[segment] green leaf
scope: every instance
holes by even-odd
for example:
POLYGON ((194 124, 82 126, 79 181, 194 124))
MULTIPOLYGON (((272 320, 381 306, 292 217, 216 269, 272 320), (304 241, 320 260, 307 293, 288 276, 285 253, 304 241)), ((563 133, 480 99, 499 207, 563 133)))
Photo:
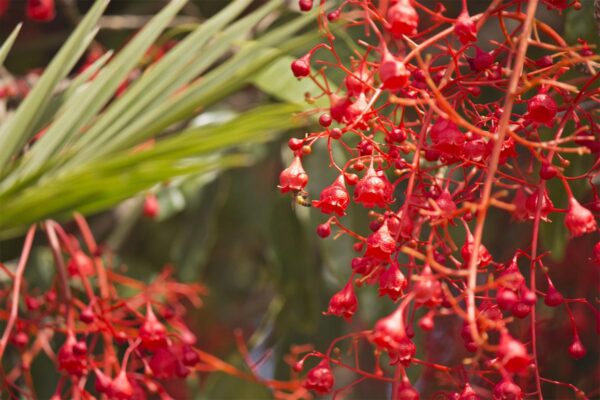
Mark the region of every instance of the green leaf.
POLYGON ((62 114, 35 145, 27 156, 27 160, 20 175, 34 172, 39 168, 84 126, 99 112, 113 96, 116 90, 129 73, 138 63, 140 59, 186 2, 186 0, 173 0, 142 29, 115 57, 99 74, 92 82, 86 92, 86 96, 71 98, 68 105, 69 112, 62 114))
POLYGON ((5 169, 11 158, 34 133, 33 129, 49 102, 57 83, 67 75, 81 56, 97 32, 94 27, 108 4, 108 0, 98 0, 82 20, 45 71, 42 76, 26 98, 21 104, 12 118, 0 127, 0 168, 0 172, 5 169))
POLYGON ((23 23, 19 23, 13 30, 9 36, 4 42, 0 48, 0 67, 2 67, 4 62, 10 51, 19 33, 23 23))
POLYGON ((191 128, 178 135, 160 141, 151 149, 135 153, 125 151, 108 158, 84 164, 77 168, 67 170, 52 179, 42 179, 23 190, 8 192, 0 198, 3 211, 0 215, 0 236, 12 235, 29 224, 48 218, 66 218, 74 211, 85 213, 96 212, 113 205, 170 178, 192 174, 201 174, 225 168, 246 165, 252 160, 245 154, 230 154, 219 156, 218 152, 236 145, 260 142, 271 139, 278 131, 298 126, 302 121, 290 117, 298 108, 292 105, 273 105, 254 109, 223 125, 191 128))

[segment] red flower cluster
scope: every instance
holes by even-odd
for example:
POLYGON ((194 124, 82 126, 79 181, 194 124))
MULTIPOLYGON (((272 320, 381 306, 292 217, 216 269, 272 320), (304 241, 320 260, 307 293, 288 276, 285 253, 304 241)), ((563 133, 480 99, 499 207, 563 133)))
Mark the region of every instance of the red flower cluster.
MULTIPOLYGON (((295 78, 312 80, 323 93, 307 93, 307 98, 329 98, 330 107, 317 110, 320 128, 288 142, 294 156, 291 165, 280 174, 280 192, 320 193, 313 205, 329 218, 316 229, 320 237, 347 235, 355 241, 354 249, 357 253, 348 269, 349 281, 331 298, 327 313, 349 319, 360 310, 360 286, 376 286, 380 295, 399 303, 394 313, 376 322, 371 330, 349 334, 335 341, 332 348, 345 338, 369 340, 376 348, 377 357, 373 371, 347 364, 332 352, 308 354, 324 359, 306 378, 305 387, 323 393, 333 389, 331 366, 343 364, 363 379, 380 379, 394 382, 397 398, 418 398, 418 391, 409 383, 405 369, 418 362, 449 376, 455 389, 443 397, 457 399, 521 399, 525 393, 542 397, 545 385, 570 386, 579 396, 584 392, 567 383, 545 379, 537 346, 543 328, 537 330, 536 308, 563 306, 570 316, 569 302, 582 302, 598 313, 589 301, 567 299, 556 289, 539 243, 541 227, 564 213, 564 224, 573 238, 598 232, 597 220, 600 204, 591 182, 598 178, 600 131, 597 114, 599 94, 596 58, 586 43, 569 46, 550 26, 534 20, 539 1, 511 0, 488 2, 485 11, 471 16, 466 0, 458 10, 449 11, 440 3, 433 9, 416 0, 348 1, 331 11, 329 0, 319 2, 319 24, 324 40, 290 65, 295 78), (462 319, 458 331, 466 350, 477 355, 463 365, 455 366, 416 358, 417 348, 411 339, 416 325, 436 338, 453 337, 436 331, 442 318, 462 319), (506 217, 531 226, 531 242, 523 245, 506 238, 504 251, 514 255, 504 263, 485 247, 489 209, 498 208, 506 217), (327 163, 339 175, 332 185, 322 188, 312 187, 301 163, 318 141, 326 141, 327 163), (358 38, 351 57, 344 60, 332 21, 354 28, 363 26, 366 37, 358 38), (358 213, 362 207, 372 219, 367 229, 344 222, 350 209, 358 213), (576 199, 570 187, 575 184, 592 189, 594 200, 576 199), (380 355, 386 353, 396 372, 388 379, 380 365, 380 355), (568 168, 576 156, 592 166, 582 173, 568 168), (575 76, 566 74, 572 65, 586 66, 588 72, 575 76), (481 30, 498 34, 491 40, 484 40, 481 30), (564 200, 557 196, 554 183, 563 188, 564 200), (530 325, 530 329, 519 329, 519 319, 530 325), (520 271, 527 261, 528 280, 520 271), (455 243, 457 236, 465 237, 463 243, 455 243)), ((574 359, 586 355, 574 317, 570 318, 575 339, 567 351, 574 359)), ((562 11, 579 3, 545 0, 548 8, 562 11)), ((313 5, 300 0, 300 9, 309 10, 313 5)), ((588 258, 599 261, 590 248, 588 258)))

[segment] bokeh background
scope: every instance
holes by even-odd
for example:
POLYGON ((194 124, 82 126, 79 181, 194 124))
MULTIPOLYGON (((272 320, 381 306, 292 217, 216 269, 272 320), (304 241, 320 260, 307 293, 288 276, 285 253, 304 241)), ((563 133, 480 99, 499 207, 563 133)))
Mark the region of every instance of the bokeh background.
MULTIPOLYGON (((290 372, 283 358, 293 344, 311 343, 323 351, 333 339, 350 330, 369 329, 375 320, 392 308, 391 302, 376 301, 377 293, 369 288, 360 290, 360 308, 357 316, 350 325, 336 318, 322 315, 330 296, 347 280, 350 259, 354 256, 351 241, 344 237, 337 240, 319 240, 313 229, 324 219, 317 211, 299 207, 292 209, 290 197, 279 194, 276 188, 279 173, 289 160, 285 144, 289 137, 302 135, 302 131, 282 132, 278 140, 254 148, 259 160, 251 167, 223 172, 199 179, 191 179, 176 187, 165 186, 159 191, 160 215, 156 220, 144 219, 140 212, 140 199, 134 199, 89 219, 100 241, 113 248, 128 274, 147 280, 168 264, 174 265, 178 278, 184 281, 200 281, 209 290, 203 309, 190 311, 188 321, 199 339, 199 347, 242 366, 235 344, 233 331, 240 328, 255 358, 271 351, 271 357, 259 370, 265 376, 285 378, 290 372)), ((552 368, 543 374, 551 379, 560 377, 588 390, 598 386, 598 338, 594 333, 594 321, 584 307, 572 306, 589 352, 581 361, 567 361, 571 333, 564 309, 550 310, 544 308, 539 318, 546 327, 547 336, 541 338, 540 347, 555 349, 541 355, 552 368)), ((553 251, 549 267, 554 281, 566 297, 586 297, 597 304, 599 271, 589 260, 597 235, 590 235, 568 242, 559 216, 553 225, 545 225, 543 235, 544 248, 553 251)), ((12 74, 22 76, 47 64, 92 0, 57 0, 57 19, 47 23, 27 22, 6 66, 12 74)), ((98 41, 106 49, 119 49, 149 17, 163 7, 166 1, 150 0, 113 0, 102 22, 98 41)), ((270 398, 265 388, 218 374, 187 380, 186 385, 174 384, 169 388, 176 398, 270 398)), ((530 237, 530 225, 518 225, 500 213, 492 213, 485 232, 486 245, 496 260, 508 260, 517 246, 525 246, 530 237)), ((447 317, 428 335, 416 334, 420 355, 450 362, 464 356, 459 336, 460 322, 447 317)), ((584 11, 559 14, 541 11, 541 17, 557 29, 572 44, 578 36, 598 44, 598 32, 592 14, 592 0, 584 0, 584 11)), ((198 117, 215 121, 228 113, 246 110, 251 105, 275 100, 250 85, 198 117)), ((224 0, 195 0, 188 3, 176 24, 194 23, 210 17, 228 2, 224 0)), ((333 179, 331 172, 326 170, 323 149, 317 148, 305 165, 311 176, 309 191, 316 194, 333 179)), ((37 363, 33 367, 41 398, 49 397, 57 379, 49 364, 37 363)), ((0 38, 4 39, 18 22, 24 21, 24 1, 11 0, 9 11, 0 21, 0 38)), ((30 284, 43 284, 48 275, 48 253, 37 249, 28 273, 30 284)), ((366 382, 356 386, 350 398, 365 399, 385 398, 389 388, 379 382, 366 382)), ((18 254, 22 238, 0 241, 0 261, 10 260, 18 254)), ((440 387, 431 383, 434 377, 425 375, 416 385, 429 399, 440 387)), ((350 212, 350 225, 363 232, 368 224, 366 212, 350 212)), ((567 204, 560 188, 553 188, 553 199, 558 208, 567 204)), ((551 398, 571 398, 571 393, 548 387, 551 398)), ((443 2, 453 16, 459 12, 460 0, 443 2)), ((488 1, 468 1, 473 13, 483 9, 488 1)), ((584 202, 592 198, 583 188, 577 188, 584 202)), ((350 382, 354 377, 341 373, 338 380, 350 382)), ((491 31, 481 33, 485 39, 494 35, 491 31)), ((365 345, 364 358, 369 358, 369 350, 365 345)))

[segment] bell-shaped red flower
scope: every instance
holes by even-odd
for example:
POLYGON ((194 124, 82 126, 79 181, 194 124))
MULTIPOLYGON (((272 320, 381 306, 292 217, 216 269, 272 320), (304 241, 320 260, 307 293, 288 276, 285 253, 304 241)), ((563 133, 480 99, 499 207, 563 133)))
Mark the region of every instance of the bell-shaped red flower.
POLYGON ((353 284, 350 280, 342 289, 331 297, 329 304, 328 310, 326 314, 336 315, 344 318, 350 320, 356 311, 358 306, 358 301, 355 293, 353 284))
POLYGON ((572 236, 577 237, 587 233, 595 232, 598 228, 597 223, 591 211, 584 207, 572 196, 569 200, 569 207, 565 219, 565 224, 572 236))
POLYGON ((322 360, 317 366, 309 371, 303 383, 303 387, 309 390, 313 390, 320 394, 326 394, 330 392, 334 384, 334 377, 331 369, 328 362, 326 360, 322 360))
POLYGON ((430 137, 434 147, 438 151, 446 155, 458 157, 464 152, 465 136, 458 128, 456 124, 450 120, 444 119, 440 119, 430 128, 430 137))
POLYGON ((403 291, 407 288, 408 282, 406 278, 399 268, 398 264, 394 262, 390 265, 388 269, 380 274, 379 279, 379 287, 378 291, 380 296, 388 295, 394 302, 401 296, 403 291))
POLYGON ((454 32, 457 36, 463 45, 476 41, 477 37, 477 31, 475 23, 471 18, 467 10, 463 10, 455 23, 454 28, 454 32))
POLYGON ((108 390, 108 394, 111 399, 120 400, 128 400, 132 398, 134 393, 134 390, 126 374, 125 368, 115 377, 108 390))
POLYGON ((371 336, 371 340, 380 348, 389 352, 393 364, 400 362, 406 365, 410 363, 416 351, 415 345, 407 336, 403 320, 402 309, 398 308, 395 312, 386 317, 381 319, 376 323, 371 336))
POLYGON ((531 121, 540 124, 551 126, 554 118, 557 112, 557 106, 554 100, 547 93, 540 93, 527 100, 527 113, 526 117, 531 121))
POLYGON ((389 30, 395 38, 399 38, 403 35, 411 36, 416 34, 419 21, 419 16, 415 9, 411 4, 409 0, 399 0, 388 9, 386 18, 389 25, 388 28, 389 30))
POLYGON ((283 170, 280 174, 280 184, 278 187, 282 194, 290 191, 298 191, 302 190, 307 185, 308 181, 308 176, 305 171, 302 165, 300 156, 295 156, 289 167, 283 170))
POLYGON ((389 90, 396 91, 406 86, 411 73, 406 68, 404 62, 397 59, 385 49, 379 68, 379 76, 384 88, 389 90))
POLYGON ((383 208, 387 204, 393 201, 392 196, 392 186, 382 171, 375 172, 372 164, 368 169, 364 177, 357 183, 354 195, 355 201, 362 204, 365 208, 371 208, 378 206, 383 208))
POLYGON ((365 254, 365 256, 374 258, 383 261, 388 261, 396 246, 396 241, 390 233, 387 221, 385 221, 378 230, 370 235, 367 240, 367 248, 365 254))
POLYGON ((143 347, 149 350, 154 351, 160 348, 166 347, 167 343, 167 332, 165 326, 159 321, 154 313, 149 303, 147 306, 146 318, 139 330, 139 337, 141 338, 143 347))
POLYGON ((343 175, 340 175, 334 182, 333 184, 323 189, 320 195, 320 200, 313 201, 313 206, 321 209, 321 213, 330 214, 334 213, 340 216, 344 216, 346 208, 348 207, 349 199, 349 195, 346 189, 343 175))

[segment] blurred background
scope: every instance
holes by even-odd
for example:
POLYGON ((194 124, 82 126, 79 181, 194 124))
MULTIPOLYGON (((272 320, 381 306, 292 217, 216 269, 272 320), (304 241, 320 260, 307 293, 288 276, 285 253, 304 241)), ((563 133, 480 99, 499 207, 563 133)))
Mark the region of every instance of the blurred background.
MULTIPOLYGON (((174 265, 179 280, 200 282, 209 289, 202 309, 190 310, 188 322, 198 337, 200 347, 241 366, 233 331, 240 328, 256 359, 270 351, 272 356, 260 369, 264 377, 286 378, 290 371, 283 358, 293 344, 310 343, 322 351, 335 338, 350 330, 370 329, 376 319, 393 309, 391 301, 376 301, 377 293, 369 288, 360 289, 360 310, 350 325, 334 317, 323 316, 330 296, 341 287, 348 277, 353 243, 345 237, 335 240, 320 240, 313 231, 324 219, 317 211, 291 205, 292 199, 276 190, 279 172, 290 161, 286 145, 288 137, 303 135, 302 131, 282 132, 278 140, 253 148, 258 161, 250 167, 217 173, 174 186, 164 185, 158 192, 160 215, 155 221, 142 217, 140 198, 127 201, 114 209, 92 216, 90 222, 99 241, 113 248, 129 275, 147 280, 168 264, 174 265)), ((0 20, 0 40, 4 40, 18 22, 25 20, 25 26, 5 66, 13 75, 22 77, 46 65, 92 2, 88 0, 57 0, 57 15, 53 21, 42 23, 26 21, 24 1, 10 0, 10 8, 0 20)), ((588 391, 598 386, 598 338, 593 334, 593 316, 582 306, 573 308, 588 354, 577 362, 566 361, 571 335, 565 310, 542 308, 540 319, 548 327, 539 347, 556 349, 541 356, 552 369, 543 372, 549 378, 560 377, 588 391)), ((558 217, 555 226, 545 225, 543 234, 544 248, 554 250, 549 267, 556 285, 566 297, 584 297, 596 303, 599 278, 598 269, 589 260, 597 235, 589 235, 568 242, 562 230, 562 220, 558 217)), ((98 43, 105 49, 119 49, 148 19, 165 5, 166 1, 151 0, 113 0, 102 20, 98 43)), ((170 389, 176 398, 184 398, 193 393, 193 398, 269 398, 270 394, 263 388, 219 374, 187 380, 187 387, 175 383, 170 389)), ((530 237, 530 225, 513 223, 500 213, 492 213, 485 235, 487 247, 498 262, 508 260, 518 246, 525 246, 530 237)), ((459 335, 461 322, 447 318, 439 322, 430 334, 415 333, 421 357, 450 362, 464 356, 464 349, 444 345, 462 342, 442 338, 459 335)), ((541 16, 573 44, 579 36, 598 44, 597 28, 592 17, 592 0, 583 0, 584 11, 562 15, 541 10, 541 16)), ((256 87, 249 86, 198 116, 199 121, 215 121, 259 103, 275 100, 256 87)), ((223 0, 190 0, 175 25, 195 24, 208 18, 229 2, 223 0)), ((323 149, 316 148, 304 165, 311 177, 309 192, 316 194, 335 177, 324 169, 325 161, 323 149)), ((378 382, 367 381, 356 386, 349 398, 366 399, 385 398, 389 388, 378 382)), ((57 379, 47 365, 33 365, 40 398, 48 398, 57 379)), ((29 272, 30 282, 43 281, 48 260, 45 250, 35 252, 29 272)), ((22 238, 0 241, 0 261, 10 260, 19 254, 22 238)), ((369 221, 364 211, 349 212, 350 225, 359 231, 365 231, 369 221)), ((424 375, 415 385, 428 398, 443 387, 431 384, 433 378, 424 375)), ((547 393, 559 398, 570 398, 571 393, 549 385, 547 393)), ((443 2, 451 15, 459 14, 460 0, 443 2)), ((472 13, 483 10, 489 1, 468 1, 472 13)), ((553 201, 558 208, 567 205, 559 187, 553 201)), ((582 202, 591 201, 591 194, 578 187, 582 202)), ((353 377, 340 370, 339 382, 351 382, 353 377)), ((489 38, 494 32, 483 32, 483 38, 489 38)), ((419 367, 412 367, 410 373, 417 375, 419 367)), ((369 349, 365 345, 364 356, 369 359, 369 349)), ((296 6, 290 3, 290 14, 296 6)))

